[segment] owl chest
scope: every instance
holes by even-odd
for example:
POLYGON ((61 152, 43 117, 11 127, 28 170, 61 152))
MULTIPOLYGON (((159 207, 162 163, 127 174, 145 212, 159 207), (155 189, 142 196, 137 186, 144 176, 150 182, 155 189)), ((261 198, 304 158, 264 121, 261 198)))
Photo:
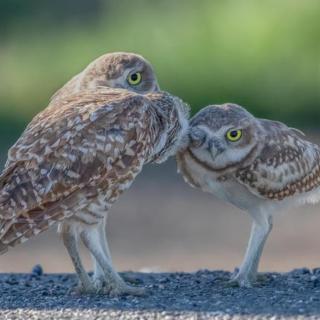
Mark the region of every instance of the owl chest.
POLYGON ((216 178, 212 178, 210 175, 202 177, 204 178, 202 182, 203 190, 205 191, 213 194, 222 200, 227 201, 229 201, 231 193, 233 193, 229 191, 232 191, 230 187, 227 183, 218 181, 217 180, 216 178))
POLYGON ((211 174, 204 176, 203 184, 205 191, 206 191, 227 202, 243 210, 247 210, 255 206, 260 204, 261 200, 254 195, 245 187, 239 183, 231 177, 230 177, 223 181, 219 181, 221 179, 213 178, 211 174))
POLYGON ((220 198, 224 200, 228 201, 229 196, 229 192, 230 186, 226 181, 221 181, 219 175, 212 171, 210 171, 200 165, 187 155, 185 155, 184 160, 184 165, 182 169, 182 172, 187 181, 191 184, 198 187, 202 190, 206 192, 211 193, 220 198))
POLYGON ((254 196, 242 185, 235 180, 232 176, 223 176, 220 174, 213 171, 208 170, 197 163, 190 158, 185 158, 185 163, 184 172, 186 173, 185 178, 186 176, 190 177, 190 183, 198 187, 202 190, 206 192, 210 193, 222 200, 228 202, 241 209, 247 210, 256 200, 254 196))

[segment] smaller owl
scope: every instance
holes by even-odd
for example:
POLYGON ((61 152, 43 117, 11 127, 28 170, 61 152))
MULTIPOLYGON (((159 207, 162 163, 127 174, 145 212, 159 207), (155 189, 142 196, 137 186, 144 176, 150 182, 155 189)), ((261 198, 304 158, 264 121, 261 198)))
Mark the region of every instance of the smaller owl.
POLYGON ((300 131, 289 127, 280 122, 256 118, 242 107, 237 105, 228 103, 223 105, 214 105, 206 107, 193 117, 190 122, 189 141, 189 146, 177 154, 178 167, 184 178, 190 185, 213 194, 218 197, 249 213, 253 220, 250 238, 244 259, 238 271, 230 281, 234 284, 245 287, 250 287, 256 282, 258 266, 265 242, 272 228, 272 218, 275 213, 293 205, 308 203, 315 203, 320 201, 320 147, 304 139, 300 131))

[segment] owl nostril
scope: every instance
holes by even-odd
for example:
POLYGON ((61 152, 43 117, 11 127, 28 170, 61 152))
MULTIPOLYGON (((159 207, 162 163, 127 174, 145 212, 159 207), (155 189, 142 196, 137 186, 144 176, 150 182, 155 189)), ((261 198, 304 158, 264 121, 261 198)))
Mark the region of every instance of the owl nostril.
POLYGON ((224 148, 219 140, 212 138, 214 139, 209 139, 207 145, 207 150, 211 153, 218 154, 222 153, 225 149, 224 148))

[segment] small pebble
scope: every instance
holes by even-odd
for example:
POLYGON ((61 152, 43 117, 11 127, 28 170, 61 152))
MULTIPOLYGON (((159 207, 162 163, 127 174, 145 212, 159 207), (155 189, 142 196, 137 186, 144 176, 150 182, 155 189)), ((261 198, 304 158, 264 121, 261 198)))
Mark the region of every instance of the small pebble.
POLYGON ((35 265, 32 270, 32 275, 39 276, 41 276, 43 274, 43 270, 41 265, 37 264, 39 265, 35 265))

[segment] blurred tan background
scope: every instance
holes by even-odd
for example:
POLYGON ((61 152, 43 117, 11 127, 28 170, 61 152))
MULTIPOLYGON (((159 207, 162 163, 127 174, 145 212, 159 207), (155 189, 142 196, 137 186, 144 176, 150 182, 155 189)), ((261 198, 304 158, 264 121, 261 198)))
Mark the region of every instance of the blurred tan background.
MULTIPOLYGON (((153 63, 162 88, 180 96, 191 104, 193 113, 209 103, 236 102, 245 106, 257 116, 277 119, 304 130, 312 140, 320 143, 320 2, 316 0, 272 0, 265 2, 250 0, 192 1, 162 0, 109 1, 95 0, 46 1, 0 0, 0 148, 1 164, 5 161, 7 149, 13 143, 33 116, 45 107, 51 94, 98 55, 113 51, 133 51, 142 54, 153 63)), ((119 270, 194 270, 202 268, 231 270, 241 262, 249 234, 251 220, 246 214, 216 199, 212 196, 190 188, 176 173, 174 159, 163 165, 146 167, 133 186, 112 209, 109 220, 108 235, 114 261, 119 270)), ((262 258, 261 269, 283 271, 302 266, 313 267, 320 266, 320 205, 293 209, 277 218, 262 258)), ((0 257, 0 272, 29 271, 37 263, 42 264, 46 272, 60 272, 73 271, 69 257, 56 233, 51 230, 17 247, 0 257)), ((86 265, 90 268, 90 260, 84 251, 86 265)))

